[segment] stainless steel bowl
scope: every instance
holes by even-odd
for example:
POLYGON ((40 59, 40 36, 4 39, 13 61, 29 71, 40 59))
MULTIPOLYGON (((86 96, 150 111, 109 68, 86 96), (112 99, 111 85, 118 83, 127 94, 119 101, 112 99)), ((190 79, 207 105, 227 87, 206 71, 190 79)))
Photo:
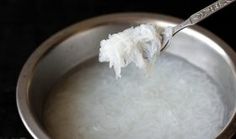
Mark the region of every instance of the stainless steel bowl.
MULTIPOLYGON (((43 139, 48 139, 50 138, 42 123, 42 112, 45 99, 50 89, 61 76, 77 65, 86 60, 97 55, 99 47, 99 43, 101 39, 106 38, 108 34, 120 31, 132 25, 136 25, 142 23, 154 23, 161 27, 172 26, 181 22, 181 20, 171 17, 157 14, 137 13, 125 13, 123 14, 118 14, 108 15, 90 19, 71 26, 61 31, 44 42, 30 57, 25 64, 20 75, 17 86, 17 102, 19 113, 24 124, 34 138, 43 139)), ((219 134, 218 138, 230 138, 233 134, 236 128, 236 71, 235 67, 236 59, 236 55, 230 47, 220 39, 213 34, 200 27, 195 26, 184 30, 175 37, 172 42, 172 46, 167 49, 167 52, 174 54, 187 59, 188 61, 204 70, 217 82, 223 87, 224 91, 221 95, 226 108, 224 123, 225 123, 225 127, 219 134)))

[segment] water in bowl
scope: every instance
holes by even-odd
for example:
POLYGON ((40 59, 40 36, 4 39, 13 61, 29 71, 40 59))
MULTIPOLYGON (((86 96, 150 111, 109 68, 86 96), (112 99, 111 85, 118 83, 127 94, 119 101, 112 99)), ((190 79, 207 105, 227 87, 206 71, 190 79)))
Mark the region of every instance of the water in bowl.
POLYGON ((96 58, 83 63, 70 72, 52 89, 46 102, 43 116, 45 126, 49 133, 53 138, 62 139, 70 138, 71 139, 211 139, 215 138, 224 126, 223 122, 224 114, 224 105, 221 99, 220 94, 222 91, 218 84, 205 72, 197 67, 191 64, 186 60, 170 54, 162 54, 158 60, 155 68, 150 77, 146 77, 142 71, 136 69, 135 65, 131 65, 124 69, 122 78, 117 80, 114 76, 113 70, 107 68, 106 64, 98 63, 96 58))

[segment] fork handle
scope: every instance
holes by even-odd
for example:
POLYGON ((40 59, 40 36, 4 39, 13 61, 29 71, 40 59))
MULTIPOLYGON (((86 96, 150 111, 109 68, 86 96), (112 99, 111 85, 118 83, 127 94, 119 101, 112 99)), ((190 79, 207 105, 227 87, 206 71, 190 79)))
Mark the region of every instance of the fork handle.
POLYGON ((219 10, 234 2, 236 0, 219 0, 215 2, 203 9, 190 16, 189 18, 180 24, 174 27, 173 28, 173 35, 174 35, 178 32, 186 27, 193 25, 199 22, 208 17, 219 10))

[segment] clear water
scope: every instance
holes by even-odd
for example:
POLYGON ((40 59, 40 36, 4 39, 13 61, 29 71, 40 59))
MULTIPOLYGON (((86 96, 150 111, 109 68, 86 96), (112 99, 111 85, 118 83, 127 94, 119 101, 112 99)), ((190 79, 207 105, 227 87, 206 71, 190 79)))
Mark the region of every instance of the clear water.
POLYGON ((97 63, 97 59, 92 60, 81 65, 72 71, 52 89, 45 106, 44 117, 44 122, 48 131, 53 138, 62 139, 155 139, 211 139, 215 138, 223 126, 224 110, 224 106, 220 97, 220 89, 217 85, 205 72, 189 63, 184 59, 168 54, 163 54, 157 61, 156 68, 150 73, 150 77, 145 76, 142 71, 136 69, 135 65, 131 65, 124 69, 122 78, 117 80, 114 76, 113 70, 108 68, 106 64, 97 63))

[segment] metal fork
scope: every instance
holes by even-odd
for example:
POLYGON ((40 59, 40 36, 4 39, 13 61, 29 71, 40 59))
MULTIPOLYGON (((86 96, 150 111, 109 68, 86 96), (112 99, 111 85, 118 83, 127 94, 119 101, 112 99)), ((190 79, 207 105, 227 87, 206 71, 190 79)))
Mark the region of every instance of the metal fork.
POLYGON ((205 8, 197 12, 192 15, 186 20, 180 24, 176 25, 176 26, 171 28, 172 30, 172 32, 169 37, 165 38, 165 40, 163 42, 161 49, 161 51, 168 47, 170 42, 170 41, 173 36, 180 31, 185 28, 196 24, 204 19, 208 17, 214 13, 227 6, 235 1, 236 0, 218 0, 205 8))

